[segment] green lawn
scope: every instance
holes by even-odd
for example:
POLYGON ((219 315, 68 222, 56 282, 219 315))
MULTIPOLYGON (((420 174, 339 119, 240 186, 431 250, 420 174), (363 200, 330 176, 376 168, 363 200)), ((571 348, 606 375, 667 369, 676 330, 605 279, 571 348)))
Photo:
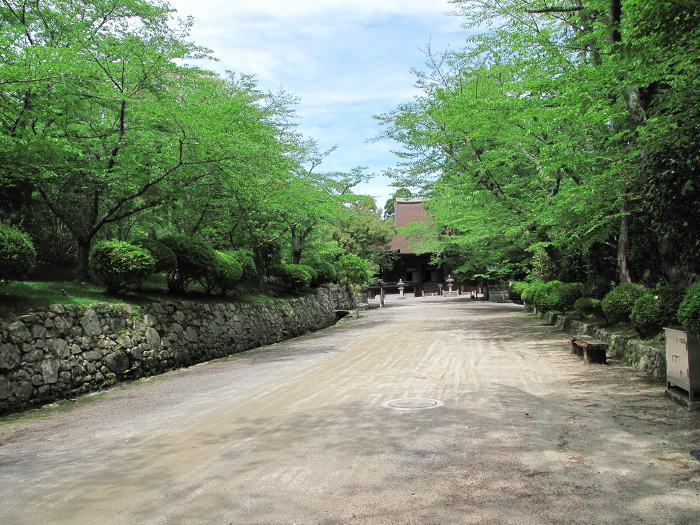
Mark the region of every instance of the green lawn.
POLYGON ((121 303, 140 304, 177 299, 186 299, 207 302, 266 302, 281 298, 295 296, 272 290, 263 293, 248 285, 243 285, 237 290, 225 297, 214 295, 206 295, 203 288, 197 283, 191 285, 186 296, 174 296, 168 293, 165 277, 161 275, 155 275, 148 279, 139 290, 132 291, 119 295, 108 295, 102 286, 94 283, 82 283, 74 281, 52 281, 38 280, 18 281, 0 285, 0 318, 9 318, 26 313, 33 309, 46 307, 51 304, 69 304, 86 305, 100 303, 121 303))

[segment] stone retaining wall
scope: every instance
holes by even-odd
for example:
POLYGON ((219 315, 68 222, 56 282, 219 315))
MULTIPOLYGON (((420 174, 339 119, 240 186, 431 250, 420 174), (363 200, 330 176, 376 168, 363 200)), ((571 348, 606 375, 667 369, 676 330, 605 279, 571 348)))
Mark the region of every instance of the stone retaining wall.
POLYGON ((22 316, 13 322, 0 322, 0 414, 101 389, 120 381, 151 375, 277 342, 332 325, 336 321, 335 310, 346 310, 355 308, 355 297, 349 288, 318 289, 314 295, 264 303, 210 303, 175 301, 141 306, 100 304, 88 307, 52 305, 45 310, 22 316))
POLYGON ((624 363, 634 367, 647 374, 656 378, 666 380, 666 365, 665 350, 645 344, 637 338, 629 337, 605 328, 556 312, 546 312, 541 314, 543 320, 572 335, 589 335, 605 342, 609 345, 608 355, 620 358, 624 363))

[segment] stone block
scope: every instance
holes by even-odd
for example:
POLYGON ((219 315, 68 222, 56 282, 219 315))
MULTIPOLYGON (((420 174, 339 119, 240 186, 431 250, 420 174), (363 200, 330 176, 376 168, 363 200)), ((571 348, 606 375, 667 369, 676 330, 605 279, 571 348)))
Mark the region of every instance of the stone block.
POLYGON ((19 343, 27 341, 31 339, 31 334, 29 330, 25 325, 25 324, 19 321, 17 321, 10 324, 7 328, 9 337, 11 342, 15 343, 19 343))
POLYGON ((52 384, 58 382, 59 365, 59 361, 55 359, 50 358, 48 359, 44 359, 41 363, 41 370, 45 385, 46 384, 52 384))
POLYGON ((21 355, 17 346, 9 343, 0 344, 0 370, 11 370, 17 367, 21 361, 21 355))
POLYGON ((87 309, 84 315, 80 318, 80 323, 84 331, 85 335, 94 337, 101 334, 102 330, 101 326, 100 321, 96 312, 92 309, 87 309))
POLYGON ((55 338, 47 341, 47 347, 49 351, 53 354, 58 357, 69 357, 70 353, 67 342, 63 339, 55 338))
POLYGON ((122 374, 129 368, 129 359, 127 354, 122 350, 118 350, 106 355, 103 360, 108 369, 117 375, 122 374))

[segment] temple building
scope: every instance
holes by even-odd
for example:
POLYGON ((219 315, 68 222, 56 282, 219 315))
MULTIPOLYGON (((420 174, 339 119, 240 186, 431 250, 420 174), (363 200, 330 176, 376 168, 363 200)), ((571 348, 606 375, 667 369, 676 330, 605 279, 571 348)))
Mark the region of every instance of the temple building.
MULTIPOLYGON (((417 254, 410 248, 408 239, 398 233, 391 242, 390 249, 397 253, 398 257, 392 268, 384 272, 382 277, 385 282, 397 282, 400 278, 405 282, 407 291, 414 291, 417 296, 439 293, 445 278, 443 268, 430 263, 432 253, 417 254)), ((431 220, 423 205, 426 199, 416 198, 412 199, 396 199, 394 213, 394 222, 397 229, 402 228, 416 221, 427 222, 431 220)))

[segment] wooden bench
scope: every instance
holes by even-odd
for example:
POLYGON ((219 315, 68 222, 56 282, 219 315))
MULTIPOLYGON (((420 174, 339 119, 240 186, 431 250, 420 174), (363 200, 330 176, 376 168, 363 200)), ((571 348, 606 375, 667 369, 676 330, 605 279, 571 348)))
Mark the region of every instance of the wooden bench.
POLYGON ((606 353, 608 348, 608 344, 589 336, 581 335, 576 335, 571 337, 571 353, 583 357, 585 363, 599 363, 606 364, 606 353))

